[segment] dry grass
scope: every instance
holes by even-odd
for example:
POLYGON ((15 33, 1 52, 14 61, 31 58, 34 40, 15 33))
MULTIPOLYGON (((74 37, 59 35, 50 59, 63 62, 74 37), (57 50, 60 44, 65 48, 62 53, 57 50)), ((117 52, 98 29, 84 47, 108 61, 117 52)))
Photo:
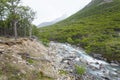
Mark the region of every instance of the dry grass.
POLYGON ((52 71, 54 71, 52 66, 49 60, 49 57, 47 55, 48 51, 46 47, 45 47, 37 41, 35 40, 30 40, 26 38, 22 39, 24 38, 18 39, 16 42, 14 39, 0 38, 1 42, 0 40, 0 51, 3 51, 0 54, 0 80, 51 80, 55 77, 55 73, 52 71))

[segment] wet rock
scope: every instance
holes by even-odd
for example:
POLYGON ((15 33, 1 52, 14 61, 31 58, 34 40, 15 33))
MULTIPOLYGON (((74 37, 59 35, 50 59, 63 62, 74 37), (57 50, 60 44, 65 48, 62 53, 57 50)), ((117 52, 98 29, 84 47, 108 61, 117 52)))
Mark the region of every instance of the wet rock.
POLYGON ((120 66, 120 61, 114 61, 114 63, 120 66))
POLYGON ((75 60, 76 61, 80 61, 80 58, 76 57, 75 60))
POLYGON ((89 54, 92 56, 97 59, 102 60, 104 59, 102 55, 103 54, 99 54, 93 53, 94 54, 89 54))
POLYGON ((110 63, 111 66, 120 66, 118 64, 114 63, 110 63))
POLYGON ((110 78, 103 76, 101 77, 106 80, 112 80, 110 78))
POLYGON ((99 63, 97 62, 94 63, 97 65, 99 65, 99 63))
POLYGON ((117 76, 119 75, 115 72, 112 71, 111 70, 110 75, 118 77, 117 76))
POLYGON ((69 56, 71 57, 66 57, 62 59, 61 63, 65 62, 66 64, 68 61, 72 61, 75 57, 69 56))

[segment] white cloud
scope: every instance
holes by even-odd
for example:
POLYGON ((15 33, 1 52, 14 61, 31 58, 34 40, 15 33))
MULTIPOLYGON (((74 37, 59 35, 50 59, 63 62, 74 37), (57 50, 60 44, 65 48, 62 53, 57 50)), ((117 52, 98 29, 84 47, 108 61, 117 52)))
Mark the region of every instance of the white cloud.
POLYGON ((21 1, 25 4, 23 5, 27 5, 30 6, 33 10, 37 12, 37 19, 36 19, 32 22, 37 25, 41 23, 42 22, 50 21, 54 19, 63 15, 64 14, 70 15, 74 13, 82 8, 90 2, 92 0, 33 0, 35 1, 31 0, 23 0, 21 1))

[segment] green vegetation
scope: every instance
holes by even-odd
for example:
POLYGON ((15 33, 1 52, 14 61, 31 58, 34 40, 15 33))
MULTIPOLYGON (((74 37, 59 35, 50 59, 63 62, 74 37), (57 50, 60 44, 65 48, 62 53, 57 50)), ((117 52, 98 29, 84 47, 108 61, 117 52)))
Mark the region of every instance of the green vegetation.
POLYGON ((21 53, 18 55, 21 55, 22 59, 26 60, 27 62, 31 64, 34 63, 35 59, 34 61, 31 57, 30 59, 30 55, 27 53, 21 53))
POLYGON ((32 64, 34 61, 33 59, 29 58, 27 58, 27 61, 32 64))
POLYGON ((36 27, 30 23, 34 20, 35 14, 35 13, 30 7, 21 5, 21 0, 0 0, 0 36, 9 37, 15 37, 16 40, 18 36, 19 37, 23 37, 30 36, 31 38, 32 32, 32 27, 36 27))
POLYGON ((0 68, 0 77, 2 74, 2 70, 0 68))
POLYGON ((120 13, 120 0, 113 0, 113 2, 101 4, 104 1, 102 0, 95 0, 95 1, 90 3, 91 5, 85 7, 84 9, 73 15, 67 19, 60 22, 51 26, 47 27, 40 28, 39 34, 36 35, 40 37, 38 38, 43 41, 45 41, 43 40, 49 41, 53 40, 51 41, 66 42, 83 47, 86 51, 88 53, 99 53, 101 54, 109 60, 107 61, 116 60, 120 62, 120 17, 119 19, 120 13))
POLYGON ((85 73, 85 68, 81 66, 75 65, 75 67, 77 74, 82 75, 85 73))
POLYGON ((64 75, 68 74, 68 72, 64 70, 59 70, 59 74, 64 75))

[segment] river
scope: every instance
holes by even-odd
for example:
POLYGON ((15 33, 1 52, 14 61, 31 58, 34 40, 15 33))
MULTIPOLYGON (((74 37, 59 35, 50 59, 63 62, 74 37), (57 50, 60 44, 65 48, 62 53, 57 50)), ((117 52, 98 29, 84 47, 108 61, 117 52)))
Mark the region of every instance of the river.
MULTIPOLYGON (((90 56, 83 50, 79 48, 75 47, 71 46, 73 45, 60 43, 51 42, 50 45, 50 49, 56 51, 57 54, 56 54, 55 58, 59 60, 53 60, 57 62, 55 63, 60 65, 56 66, 59 67, 61 66, 63 70, 63 64, 66 63, 70 62, 70 61, 74 63, 74 65, 76 64, 80 66, 84 66, 86 70, 86 73, 92 76, 93 77, 95 78, 91 79, 92 80, 120 80, 120 66, 116 64, 117 65, 112 65, 102 60, 99 60, 94 58, 90 56)), ((65 67, 64 69, 68 70, 68 71, 73 68, 70 68, 71 65, 68 65, 66 66, 68 67, 64 66, 65 67)), ((84 75, 83 78, 84 80, 88 80, 88 77, 87 79, 84 75)), ((69 63, 69 64, 73 64, 71 63, 69 63)))

